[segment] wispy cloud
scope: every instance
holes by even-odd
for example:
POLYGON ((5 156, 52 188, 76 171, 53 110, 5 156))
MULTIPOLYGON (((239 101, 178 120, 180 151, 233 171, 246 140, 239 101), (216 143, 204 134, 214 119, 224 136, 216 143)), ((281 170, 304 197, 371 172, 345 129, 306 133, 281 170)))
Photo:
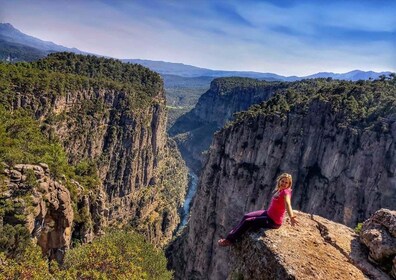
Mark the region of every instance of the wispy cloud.
POLYGON ((396 1, 388 0, 369 1, 365 0, 358 1, 276 0, 217 1, 201 0, 182 1, 170 0, 157 0, 113 1, 107 0, 85 1, 48 0, 26 1, 10 1, 0 0, 3 9, 0 15, 2 21, 11 23, 26 33, 40 38, 87 51, 119 58, 138 58, 178 62, 216 69, 245 70, 301 75, 322 71, 341 72, 355 69, 370 70, 396 70, 396 17, 392 14, 396 9, 396 1))
POLYGON ((214 10, 221 19, 226 21, 231 22, 235 25, 240 25, 249 27, 253 27, 252 23, 247 19, 242 16, 237 10, 235 6, 228 4, 223 3, 219 4, 220 3, 214 3, 213 6, 214 10))

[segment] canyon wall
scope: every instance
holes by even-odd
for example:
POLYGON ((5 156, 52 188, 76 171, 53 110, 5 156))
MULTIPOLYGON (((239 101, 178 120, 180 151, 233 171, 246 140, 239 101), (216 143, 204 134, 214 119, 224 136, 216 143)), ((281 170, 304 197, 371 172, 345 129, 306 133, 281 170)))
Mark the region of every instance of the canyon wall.
POLYGON ((292 205, 294 209, 317 215, 353 227, 363 221, 380 208, 395 209, 396 201, 396 114, 394 105, 395 83, 377 81, 361 85, 320 80, 297 83, 282 94, 275 96, 259 106, 239 115, 236 121, 216 134, 212 143, 209 156, 201 175, 189 222, 183 233, 168 249, 170 267, 176 269, 176 279, 223 279, 231 270, 229 254, 217 245, 217 240, 226 234, 240 220, 244 213, 259 209, 267 209, 272 196, 276 177, 282 172, 289 172, 293 177, 292 205))
MULTIPOLYGON (((106 196, 106 217, 109 226, 121 226, 132 223, 155 244, 163 245, 170 239, 179 221, 178 212, 184 198, 187 175, 187 171, 175 145, 168 139, 165 131, 166 119, 165 99, 162 81, 159 75, 139 65, 125 65, 118 61, 67 54, 55 54, 34 64, 33 68, 39 68, 19 80, 10 76, 11 90, 2 96, 1 103, 10 110, 22 109, 31 112, 42 125, 42 129, 49 137, 58 139, 66 151, 70 164, 75 164, 83 160, 88 160, 96 165, 101 184, 106 196), (39 81, 35 83, 28 79, 32 76, 39 81), (46 72, 48 68, 55 72, 46 72)), ((21 69, 22 73, 29 70, 21 69)))

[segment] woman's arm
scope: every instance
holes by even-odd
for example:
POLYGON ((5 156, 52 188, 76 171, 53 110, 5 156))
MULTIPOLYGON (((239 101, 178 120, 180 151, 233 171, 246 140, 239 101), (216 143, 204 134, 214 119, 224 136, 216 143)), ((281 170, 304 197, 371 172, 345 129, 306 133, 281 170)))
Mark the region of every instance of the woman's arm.
POLYGON ((291 225, 294 226, 298 224, 298 223, 295 216, 294 217, 293 211, 291 206, 291 202, 290 195, 285 195, 285 199, 286 209, 290 218, 291 221, 291 225))

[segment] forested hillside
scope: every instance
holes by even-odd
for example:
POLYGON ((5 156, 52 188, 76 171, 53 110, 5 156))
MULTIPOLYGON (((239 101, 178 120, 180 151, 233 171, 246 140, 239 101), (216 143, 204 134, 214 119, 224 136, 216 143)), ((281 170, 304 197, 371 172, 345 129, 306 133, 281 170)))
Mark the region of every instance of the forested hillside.
MULTIPOLYGON (((74 244, 92 241, 95 236, 104 234, 110 228, 122 228, 126 227, 143 235, 144 239, 160 247, 166 245, 179 221, 178 210, 184 198, 186 179, 186 170, 174 143, 167 139, 165 132, 166 116, 165 101, 162 81, 159 75, 140 65, 126 64, 116 60, 64 53, 56 53, 38 61, 30 63, 23 62, 14 64, 0 63, 0 125, 1 199, 0 203, 2 264, 13 264, 9 268, 2 266, 0 270, 14 277, 22 277, 15 265, 23 265, 23 259, 29 260, 36 255, 30 245, 30 238, 35 237, 45 255, 62 262, 68 249, 74 244)), ((158 279, 170 277, 168 272, 148 272, 149 266, 136 260, 140 258, 150 260, 151 253, 161 258, 159 250, 144 249, 143 240, 136 244, 140 249, 129 247, 125 249, 146 251, 141 255, 130 255, 125 261, 127 277, 158 279)), ((111 269, 98 268, 96 263, 87 264, 75 270, 79 271, 85 268, 93 278, 101 270, 108 277, 115 272, 111 269)), ((105 251, 108 258, 118 251, 105 251)), ((102 239, 107 245, 116 240, 102 239)), ((95 247, 84 249, 88 255, 95 247)), ((106 255, 99 255, 98 260, 102 257, 105 262, 106 255)))

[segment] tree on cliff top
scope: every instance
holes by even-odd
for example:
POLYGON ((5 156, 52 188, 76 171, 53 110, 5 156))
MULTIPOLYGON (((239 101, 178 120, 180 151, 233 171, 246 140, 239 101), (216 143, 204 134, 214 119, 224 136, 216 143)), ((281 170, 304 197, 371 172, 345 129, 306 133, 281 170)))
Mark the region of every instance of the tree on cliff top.
POLYGON ((284 116, 290 111, 299 108, 304 111, 313 102, 325 102, 330 104, 331 108, 338 120, 337 122, 344 125, 350 125, 365 128, 373 128, 377 129, 381 124, 383 119, 396 114, 396 79, 394 74, 388 78, 370 81, 362 81, 353 82, 324 79, 319 79, 305 80, 291 83, 285 88, 280 88, 274 96, 261 104, 250 107, 249 110, 242 112, 236 114, 235 121, 227 125, 229 126, 241 122, 248 118, 255 117, 259 115, 267 115, 276 114, 284 116))

